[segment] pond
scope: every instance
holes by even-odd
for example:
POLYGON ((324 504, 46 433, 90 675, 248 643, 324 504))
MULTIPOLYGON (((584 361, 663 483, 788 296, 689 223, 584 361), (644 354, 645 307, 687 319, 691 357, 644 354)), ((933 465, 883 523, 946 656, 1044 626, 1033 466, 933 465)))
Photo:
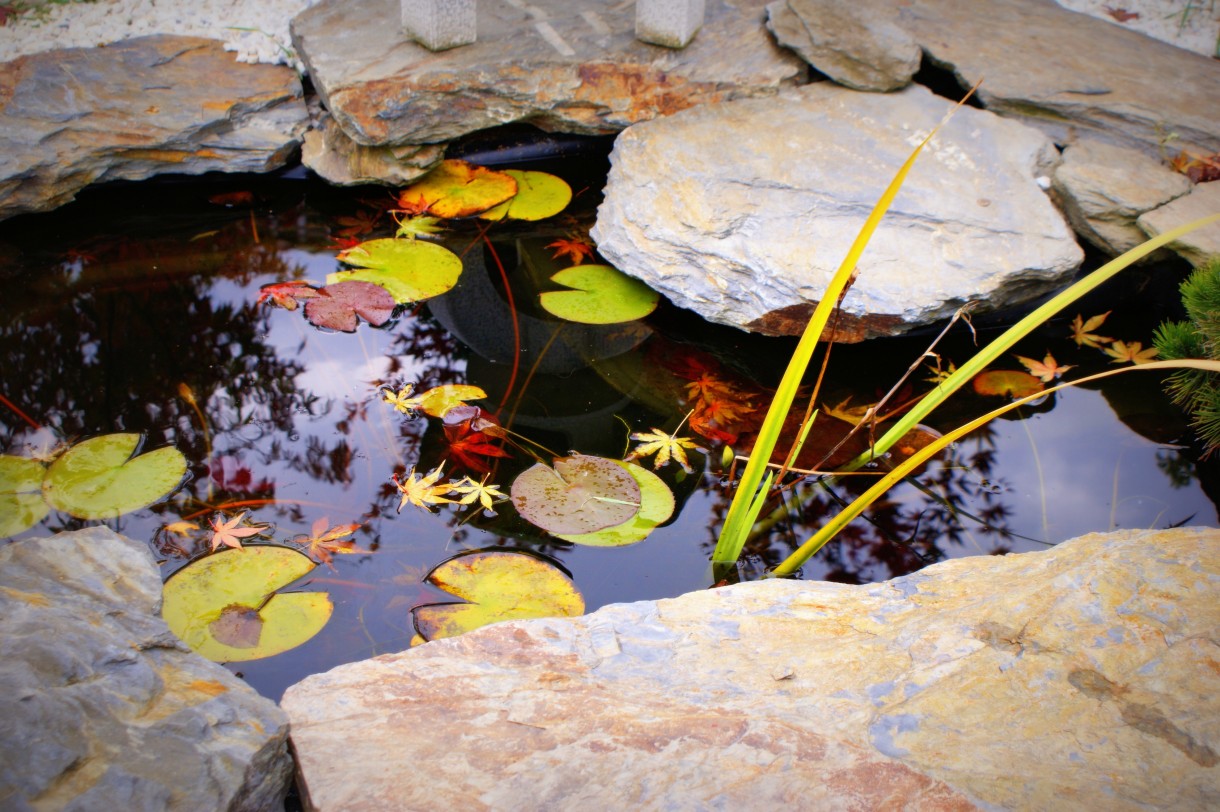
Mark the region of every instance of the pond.
MULTIPOLYGON (((144 450, 173 445, 189 462, 186 482, 165 500, 104 523, 151 546, 167 577, 210 549, 210 520, 237 518, 267 528, 245 542, 293 543, 320 563, 293 588, 328 593, 335 610, 318 635, 276 657, 229 664, 260 692, 277 700, 288 684, 336 665, 407 648, 418 633, 416 607, 457 600, 423 577, 464 550, 511 549, 531 552, 569 572, 588 612, 613 602, 663 598, 711 586, 709 557, 731 496, 723 449, 745 449, 795 342, 713 326, 665 304, 643 320, 597 327, 560 321, 538 305, 538 291, 556 287, 545 278, 572 263, 554 255, 556 240, 579 240, 592 223, 605 168, 605 142, 593 142, 577 157, 541 167, 565 176, 576 194, 567 212, 539 223, 454 222, 440 240, 464 262, 456 288, 423 304, 400 307, 386 325, 341 332, 314 327, 301 312, 260 303, 260 287, 295 279, 323 285, 344 245, 394 234, 391 191, 381 188, 335 189, 291 172, 275 177, 186 179, 101 187, 56 212, 0 223, 0 273, 6 289, 0 323, 3 376, 0 453, 28 457, 105 433, 140 432, 144 450), (434 505, 429 511, 403 501, 395 482, 445 466, 441 477, 508 487, 538 460, 574 453, 620 459, 641 443, 629 435, 654 432, 691 438, 689 476, 675 461, 655 471, 675 497, 673 515, 636 544, 603 547, 569 543, 519 517, 511 502, 434 505), (409 385, 415 394, 453 383, 480 387, 484 423, 399 412, 386 399, 409 385), (329 545, 301 543, 349 523, 359 527, 329 545)), ((1037 550, 1088 531, 1216 523, 1216 466, 1198 459, 1184 420, 1162 394, 1159 374, 1133 373, 1048 397, 967 437, 878 504, 803 567, 800 577, 858 583, 888 579, 945 558, 1037 550)), ((1178 316, 1176 287, 1187 268, 1172 263, 1129 272, 1033 336, 1015 353, 1038 360, 1049 354, 1079 375, 1111 367, 1112 357, 1072 340, 1071 318, 1111 312, 1098 332, 1147 345, 1159 320, 1178 316)), ((834 348, 818 401, 832 440, 842 435, 852 418, 917 365, 892 404, 909 401, 928 389, 937 359, 921 358, 937 329, 914 336, 834 348)), ((754 579, 783 559, 869 479, 861 475, 827 489, 812 476, 792 489, 748 547, 738 575, 754 579)), ((1000 315, 957 325, 936 349, 942 369, 964 360, 1006 322, 1000 315)), ((927 423, 942 432, 1003 402, 1002 397, 962 390, 927 423)), ((40 523, 11 537, 17 540, 95 524, 53 509, 40 523)), ((1001 368, 1024 371, 1011 355, 1001 368)))

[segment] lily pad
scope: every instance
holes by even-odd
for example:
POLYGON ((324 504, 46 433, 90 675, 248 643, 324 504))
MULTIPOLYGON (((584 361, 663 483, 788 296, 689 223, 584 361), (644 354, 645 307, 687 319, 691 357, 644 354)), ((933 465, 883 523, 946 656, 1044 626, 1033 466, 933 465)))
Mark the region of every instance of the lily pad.
POLYGON ((171 576, 164 585, 162 615, 172 632, 201 655, 219 663, 261 659, 295 648, 315 636, 327 623, 334 608, 327 592, 275 592, 316 568, 314 562, 303 553, 284 546, 252 545, 239 549, 227 549, 192 562, 171 576))
POLYGON ((518 191, 517 181, 508 174, 473 165, 461 160, 445 160, 418 181, 401 191, 399 200, 420 201, 430 215, 447 219, 471 216, 485 211, 512 198, 518 191))
POLYGON ((17 456, 3 455, 0 459, 0 538, 16 535, 33 526, 43 519, 49 511, 49 506, 43 496, 41 488, 46 469, 40 461, 17 456))
POLYGON ((142 438, 137 433, 116 433, 88 439, 70 448, 49 467, 42 484, 43 497, 55 508, 82 519, 101 519, 112 518, 147 506, 167 496, 182 483, 187 467, 185 458, 175 447, 164 447, 135 457, 142 438))
POLYGON ((368 282, 384 287, 398 304, 420 301, 445 293, 455 285, 462 269, 461 258, 442 246, 419 240, 385 238, 367 241, 339 253, 338 259, 359 269, 334 272, 326 276, 328 285, 350 280, 368 282))
POLYGON ((425 580, 465 602, 416 606, 413 610, 417 632, 427 641, 460 635, 470 630, 501 621, 545 617, 581 616, 585 607, 584 599, 568 575, 556 566, 537 556, 513 551, 489 550, 463 554, 444 561, 430 572, 425 580))
POLYGON ((504 171, 518 182, 516 196, 478 215, 483 219, 498 221, 504 219, 530 221, 542 220, 562 212, 573 198, 570 186, 561 178, 544 172, 515 170, 509 169, 504 171))
POLYGON ((989 370, 976 375, 972 380, 972 385, 976 393, 987 396, 1006 396, 1014 400, 1036 394, 1044 390, 1043 383, 1037 378, 1025 372, 1009 370, 989 370))
POLYGON ((659 525, 669 519, 675 507, 675 501, 672 491, 656 474, 634 463, 614 461, 633 476, 639 486, 641 495, 639 512, 624 523, 590 533, 578 534, 556 534, 563 540, 579 545, 608 547, 630 545, 643 540, 659 525))
POLYGON ((613 459, 578 454, 554 460, 554 467, 538 463, 521 473, 514 481, 511 488, 512 503, 524 519, 553 534, 574 534, 589 533, 626 522, 639 512, 641 492, 635 478, 613 459))
POLYGON ((565 291, 551 291, 540 294, 540 303, 545 310, 562 319, 585 324, 608 324, 632 321, 645 317, 656 309, 660 295, 640 281, 606 265, 579 265, 559 272, 551 277, 551 281, 574 289, 565 291))
POLYGON ((355 332, 359 316, 374 326, 380 326, 390 319, 396 305, 391 293, 380 285, 363 281, 350 280, 336 283, 319 289, 319 296, 309 299, 305 305, 305 317, 316 326, 344 332, 355 332))
POLYGON ((434 387, 418 396, 418 409, 433 417, 443 418, 450 409, 462 405, 465 401, 483 399, 487 397, 486 392, 479 387, 465 384, 450 384, 434 387))

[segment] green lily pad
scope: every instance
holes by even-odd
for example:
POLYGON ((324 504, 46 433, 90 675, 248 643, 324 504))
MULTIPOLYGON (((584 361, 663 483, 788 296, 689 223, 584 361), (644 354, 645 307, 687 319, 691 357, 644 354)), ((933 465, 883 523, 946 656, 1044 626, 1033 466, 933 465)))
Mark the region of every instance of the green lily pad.
POLYGON ((399 193, 399 200, 426 209, 427 214, 447 219, 471 216, 485 211, 512 198, 518 191, 517 181, 509 174, 473 165, 461 160, 450 159, 443 161, 422 178, 399 193))
POLYGON ((217 662, 234 662, 266 658, 297 647, 315 636, 328 623, 334 607, 327 592, 275 592, 316 568, 314 562, 305 554, 285 546, 249 545, 241 549, 228 549, 193 561, 170 577, 164 586, 162 615, 172 632, 202 656, 217 662))
POLYGON ((509 169, 504 172, 516 180, 518 188, 514 197, 480 214, 479 218, 496 221, 504 219, 528 221, 538 221, 555 215, 563 211, 573 198, 570 186, 560 178, 545 172, 515 170, 509 169))
POLYGON ((70 448, 49 467, 42 484, 43 497, 55 508, 82 519, 101 519, 112 518, 147 506, 167 496, 182 483, 187 467, 185 458, 176 448, 168 446, 134 457, 143 438, 137 433, 116 433, 88 439, 70 448))
POLYGON ((416 630, 427 641, 460 635, 470 630, 501 621, 545 617, 563 617, 578 616, 584 612, 584 599, 570 577, 553 564, 533 555, 512 551, 490 550, 463 554, 444 561, 430 572, 425 580, 466 602, 424 605, 413 608, 416 630))
POLYGON ((609 324, 638 320, 654 311, 661 296, 642 282, 606 265, 578 265, 553 275, 550 280, 574 290, 545 292, 540 295, 540 303, 545 310, 562 319, 585 324, 609 324))
POLYGON ((42 483, 46 469, 40 461, 16 456, 4 455, 0 457, 0 538, 13 536, 35 525, 47 515, 49 507, 42 494, 42 483))
POLYGON ((590 533, 576 534, 555 534, 561 539, 579 545, 608 547, 630 545, 643 540, 659 525, 669 519, 675 507, 675 500, 671 489, 656 474, 634 463, 614 461, 633 476, 639 486, 641 495, 639 512, 624 523, 590 533))
POLYGON ((338 259, 359 269, 339 271, 329 274, 326 281, 330 285, 349 280, 368 282, 381 286, 390 293, 396 303, 401 304, 420 301, 445 293, 455 285, 462 269, 461 258, 442 246, 419 240, 385 238, 367 241, 338 253, 338 259))
POLYGON ((511 486, 511 499, 519 514, 528 521, 553 534, 576 534, 589 533, 626 522, 639 512, 641 492, 635 478, 613 459, 578 454, 555 460, 553 468, 540 462, 518 475, 511 486))

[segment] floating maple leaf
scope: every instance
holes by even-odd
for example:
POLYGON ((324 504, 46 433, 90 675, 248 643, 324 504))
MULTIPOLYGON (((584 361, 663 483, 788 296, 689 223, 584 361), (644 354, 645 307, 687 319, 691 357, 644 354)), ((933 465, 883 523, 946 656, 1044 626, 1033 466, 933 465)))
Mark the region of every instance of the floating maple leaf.
POLYGON ((1071 325, 1071 336, 1078 346, 1086 346, 1100 349, 1103 344, 1110 343, 1114 339, 1092 333, 1092 331, 1101 326, 1110 313, 1108 312, 1085 319, 1078 313, 1071 325))
POLYGON ((350 535, 363 526, 358 523, 339 525, 329 528, 329 519, 324 517, 313 522, 309 537, 300 539, 299 543, 308 544, 307 554, 334 570, 332 553, 344 554, 367 553, 368 551, 356 547, 354 539, 346 539, 342 537, 350 535))
POLYGON ((395 218, 399 227, 396 233, 395 237, 414 239, 418 237, 429 237, 443 232, 444 228, 440 225, 441 219, 437 217, 421 215, 395 218))
POLYGON ((1149 363, 1158 353, 1157 348, 1151 347, 1143 350, 1141 342, 1126 342, 1115 340, 1109 347, 1104 348, 1104 352, 1113 358, 1112 363, 1122 363, 1129 362, 1133 364, 1149 363))
POLYGON ((564 256, 568 256, 575 266, 583 263, 585 259, 591 258, 596 248, 587 240, 578 238, 574 239, 559 238, 545 247, 554 250, 553 258, 558 259, 564 256))
POLYGON ((443 464, 426 475, 416 473, 414 467, 401 481, 395 474, 392 478, 395 485, 401 493, 401 499, 398 509, 399 513, 404 505, 411 503, 431 512, 433 505, 449 503, 455 501, 444 497, 454 491, 454 485, 448 482, 436 484, 443 474, 443 464))
POLYGON ((464 494, 458 503, 465 505, 473 504, 477 500, 484 509, 494 515, 493 505, 497 502, 507 500, 508 496, 499 490, 497 485, 486 485, 486 474, 478 483, 466 476, 462 481, 452 487, 454 492, 464 494))
POLYGON ((289 310, 297 310, 299 300, 314 298, 322 295, 306 281, 288 281, 261 286, 256 305, 269 301, 274 305, 289 310))
POLYGON ((242 549, 241 539, 256 535, 267 529, 269 525, 261 525, 239 526, 247 514, 244 512, 226 522, 218 522, 218 517, 222 518, 224 514, 219 514, 209 520, 213 533, 211 537, 211 548, 214 552, 222 545, 237 549, 242 549))
POLYGON ((651 432, 633 433, 630 438, 641 443, 624 460, 631 461, 655 454, 654 470, 658 470, 668 464, 671 458, 679 464, 688 474, 694 471, 688 460, 684 449, 702 450, 691 439, 668 434, 654 427, 651 432))
POLYGON ((197 523, 186 521, 178 521, 164 525, 163 531, 186 537, 190 537, 190 531, 197 531, 200 529, 197 523))
POLYGON ((1074 367, 1071 365, 1062 366, 1057 363, 1052 354, 1048 351, 1043 361, 1039 361, 1021 356, 1016 356, 1019 362, 1027 368, 1032 375, 1047 383, 1062 376, 1066 372, 1074 367))

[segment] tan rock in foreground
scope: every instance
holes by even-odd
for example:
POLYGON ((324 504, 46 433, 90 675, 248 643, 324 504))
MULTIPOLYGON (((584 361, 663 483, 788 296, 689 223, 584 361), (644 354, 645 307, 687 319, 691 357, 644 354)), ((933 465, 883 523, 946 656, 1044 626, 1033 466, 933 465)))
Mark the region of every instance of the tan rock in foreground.
POLYGON ((1042 553, 954 560, 884 583, 857 587, 818 582, 770 581, 690 594, 671 600, 609 606, 584 618, 507 623, 312 676, 289 689, 283 701, 312 808, 320 810, 574 808, 689 809, 845 808, 1204 809, 1220 800, 1220 649, 1215 638, 1220 627, 1220 531, 1212 529, 1119 532, 1081 537, 1042 553))

